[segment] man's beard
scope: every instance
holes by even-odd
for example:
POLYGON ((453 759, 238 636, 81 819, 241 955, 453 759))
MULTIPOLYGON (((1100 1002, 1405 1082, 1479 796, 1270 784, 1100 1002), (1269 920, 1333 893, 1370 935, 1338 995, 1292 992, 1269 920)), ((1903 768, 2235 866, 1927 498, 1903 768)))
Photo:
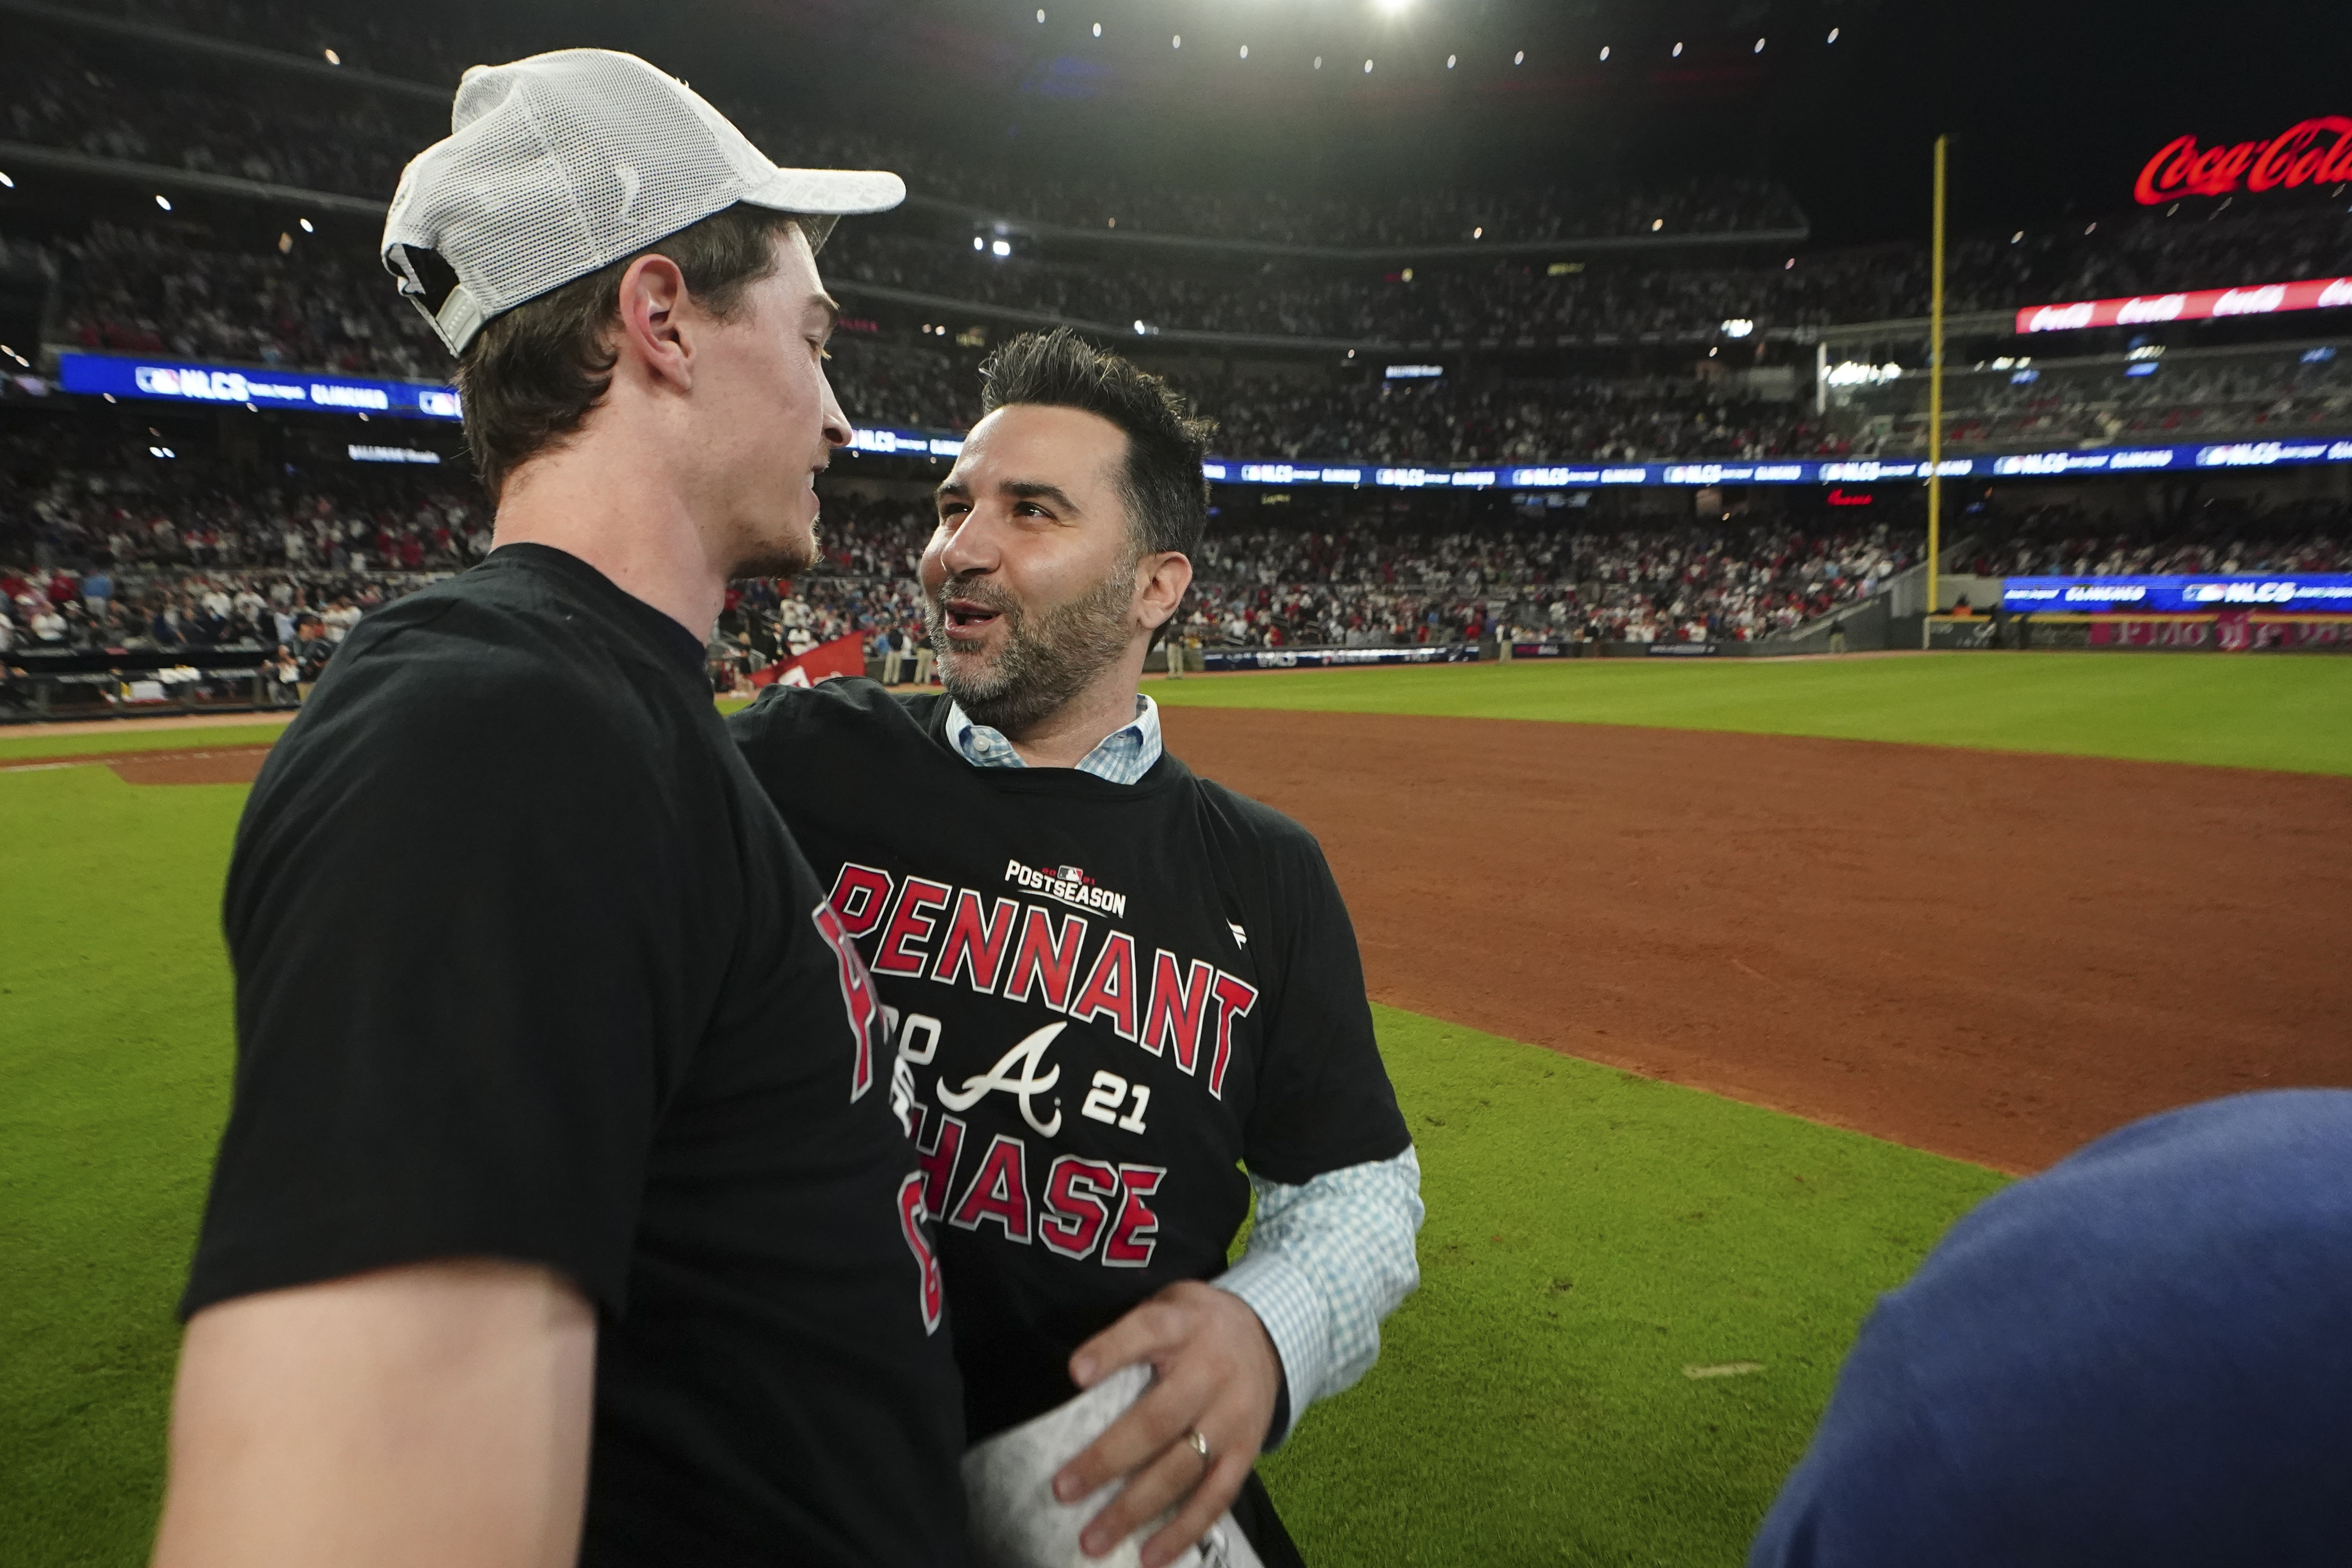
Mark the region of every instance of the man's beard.
POLYGON ((949 579, 936 594, 927 595, 929 633, 944 689, 971 719, 1014 737, 1065 707, 1129 650, 1132 633, 1130 615, 1134 593, 1134 563, 1128 561, 1092 590, 1037 615, 1034 626, 1014 596, 985 581, 949 579), (996 611, 1005 632, 1003 648, 988 669, 973 674, 960 667, 970 656, 957 652, 949 639, 944 601, 952 595, 996 611))

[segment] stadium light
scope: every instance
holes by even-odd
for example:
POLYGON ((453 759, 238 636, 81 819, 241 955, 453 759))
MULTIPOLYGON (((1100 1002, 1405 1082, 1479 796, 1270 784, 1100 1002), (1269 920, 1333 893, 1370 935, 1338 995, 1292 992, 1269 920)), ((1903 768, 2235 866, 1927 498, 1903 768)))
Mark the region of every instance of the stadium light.
POLYGON ((1175 49, 1181 49, 1181 35, 1171 35, 1171 47, 1175 49))
POLYGON ((999 238, 992 243, 990 247, 991 253, 1000 258, 1009 257, 1012 253, 1012 247, 1008 240, 999 238))
POLYGON ((1736 339, 1748 338, 1756 330, 1753 319, 1733 318, 1722 321, 1721 331, 1725 336, 1736 339))
POLYGON ((324 58, 330 65, 340 67, 342 63, 341 57, 335 49, 329 47, 323 50, 324 58))
POLYGON ((1673 58, 1680 58, 1684 51, 1684 45, 1680 40, 1674 44, 1671 51, 1673 58))
POLYGON ((1523 64, 1526 57, 1523 49, 1516 52, 1513 62, 1515 66, 1523 64))
POLYGON ((167 213, 173 211, 173 205, 163 194, 156 194, 153 199, 160 209, 167 213))
POLYGON ((1046 20, 1046 14, 1043 8, 1039 8, 1035 13, 1035 21, 1042 26, 1046 20))
POLYGON ((0 172, 0 188, 15 189, 15 183, 13 178, 4 172, 0 172))
POLYGON ((2013 234, 2011 243, 2016 244, 2021 243, 2024 236, 2021 230, 2013 234))
POLYGON ((1651 226, 1653 232, 1662 231, 1664 225, 1664 217, 1657 217, 1653 220, 1651 226))
POLYGON ((982 236, 974 235, 972 241, 974 251, 982 251, 985 249, 985 242, 982 236))
POLYGON ((1604 63, 1610 59, 1612 51, 1610 46, 1604 46, 1600 49, 1599 59, 1604 63))
POLYGON ((1763 37, 1759 37, 1756 41, 1753 47, 1753 53, 1760 54, 1766 47, 1767 40, 1763 37))
POLYGON ((1837 42, 1842 29, 1833 26, 1828 33, 1826 41, 1831 44, 1837 42))
POLYGON ((1101 38, 1103 32, 1102 25, 1098 22, 1092 25, 1092 36, 1097 38, 1101 38))
POLYGON ((1142 319, 1136 319, 1132 323, 1132 329, 1137 335, 1145 335, 1147 331, 1147 324, 1142 319))
POLYGON ((1323 65, 1323 57, 1318 56, 1313 58, 1313 68, 1319 70, 1323 65))
POLYGON ((1249 46, 1243 44, 1239 50, 1239 58, 1245 60, 1249 58, 1249 46))
POLYGON ((1446 62, 1446 68, 1451 69, 1455 68, 1457 61, 1457 56, 1449 54, 1446 62))
POLYGON ((1364 74, 1370 74, 1375 67, 1372 59, 1368 58, 1364 61, 1363 68, 1364 74))
POLYGON ((305 217, 298 220, 299 226, 304 233, 309 234, 316 233, 312 221, 305 217))
POLYGON ((1473 236, 1474 240, 1479 239, 1483 239, 1483 226, 1474 227, 1473 236))

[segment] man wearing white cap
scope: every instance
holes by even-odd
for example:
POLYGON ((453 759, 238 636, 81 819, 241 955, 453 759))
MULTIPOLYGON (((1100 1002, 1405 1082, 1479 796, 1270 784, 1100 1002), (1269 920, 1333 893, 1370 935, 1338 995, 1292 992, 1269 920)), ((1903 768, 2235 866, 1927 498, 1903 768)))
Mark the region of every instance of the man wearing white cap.
POLYGON ((849 432, 819 363, 834 314, 813 259, 835 216, 896 205, 896 175, 779 169, 686 87, 630 56, 574 49, 467 73, 447 138, 407 168, 385 227, 385 259, 460 362, 467 438, 498 506, 496 549, 480 568, 382 610, 353 630, 257 781, 238 834, 223 912, 238 984, 236 1093, 190 1280, 159 1564, 778 1563, 929 1568, 962 1563, 961 1398, 918 1169, 863 963, 710 706, 701 655, 730 576, 793 572, 814 559, 815 477, 849 432))

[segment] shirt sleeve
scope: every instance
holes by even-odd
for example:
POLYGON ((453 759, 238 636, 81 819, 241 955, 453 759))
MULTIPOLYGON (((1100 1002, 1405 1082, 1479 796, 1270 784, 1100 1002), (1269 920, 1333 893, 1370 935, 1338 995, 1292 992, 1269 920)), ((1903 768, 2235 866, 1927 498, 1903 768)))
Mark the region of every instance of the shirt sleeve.
POLYGON ((1267 1439, 1269 1448, 1285 1439, 1308 1405, 1353 1385, 1378 1360, 1381 1323, 1420 1283, 1414 1240, 1424 1215, 1416 1152, 1410 1147, 1396 1157, 1327 1172, 1298 1186, 1253 1177, 1256 1217, 1244 1258, 1213 1283, 1247 1301, 1265 1325, 1284 1367, 1288 1420, 1267 1439))
POLYGON ((1378 1048, 1353 925, 1318 845, 1305 831, 1284 820, 1281 830, 1260 840, 1271 930, 1248 933, 1271 952, 1263 1063, 1244 1131, 1244 1162, 1254 1176, 1299 1186, 1326 1172, 1398 1156, 1411 1142, 1378 1048))
POLYGON ((692 803, 663 799, 643 736, 622 736, 609 703, 478 668, 435 684, 429 657, 377 656, 346 671, 333 700, 257 784, 240 830, 223 913, 236 973, 238 1048, 235 1091, 183 1314, 233 1297, 443 1257, 489 1256, 551 1266, 611 1313, 624 1310, 632 1236, 662 1092, 698 1029, 692 1000, 696 906, 692 803))

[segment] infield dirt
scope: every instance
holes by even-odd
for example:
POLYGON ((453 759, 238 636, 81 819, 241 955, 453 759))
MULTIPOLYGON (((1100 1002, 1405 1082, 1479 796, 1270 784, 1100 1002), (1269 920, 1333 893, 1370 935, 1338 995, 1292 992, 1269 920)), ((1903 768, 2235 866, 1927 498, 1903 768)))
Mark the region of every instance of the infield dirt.
POLYGON ((134 752, 24 758, 0 762, 0 773, 43 770, 66 767, 106 765, 127 783, 137 784, 252 784, 271 747, 268 744, 247 744, 204 749, 134 752))
MULTIPOLYGON (((1199 771, 1295 816, 1321 838, 1356 921, 1371 994, 1382 1003, 2011 1172, 2034 1171, 2126 1121, 2195 1100, 2260 1088, 2352 1083, 2352 778, 1854 742, 1582 724, 1203 708, 1163 708, 1170 746, 1199 771)), ((250 783, 266 745, 20 760, 1 767, 107 764, 130 784, 250 783)))
POLYGON ((2198 1100, 2263 1088, 2352 1083, 2352 778, 1865 742, 1503 721, 1167 707, 1169 745, 1199 771, 1295 816, 1320 837, 1355 918, 1373 996, 1391 1005, 2011 1172, 2033 1171, 2126 1121, 2198 1100))

